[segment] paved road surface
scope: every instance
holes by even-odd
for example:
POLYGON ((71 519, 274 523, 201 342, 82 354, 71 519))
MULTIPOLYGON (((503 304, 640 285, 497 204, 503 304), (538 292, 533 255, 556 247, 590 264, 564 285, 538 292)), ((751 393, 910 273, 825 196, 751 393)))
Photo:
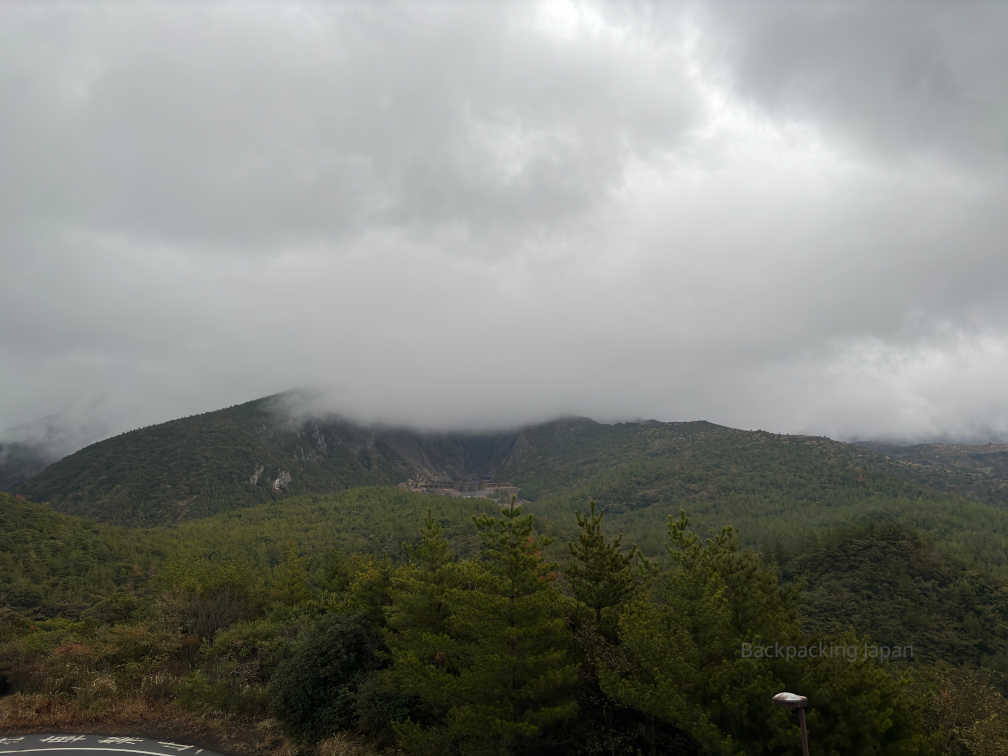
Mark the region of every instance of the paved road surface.
POLYGON ((0 754, 43 753, 71 753, 107 755, 116 754, 144 754, 150 756, 197 756, 218 756, 220 755, 194 745, 170 741, 160 741, 136 737, 62 734, 56 735, 35 734, 23 736, 0 735, 0 754))

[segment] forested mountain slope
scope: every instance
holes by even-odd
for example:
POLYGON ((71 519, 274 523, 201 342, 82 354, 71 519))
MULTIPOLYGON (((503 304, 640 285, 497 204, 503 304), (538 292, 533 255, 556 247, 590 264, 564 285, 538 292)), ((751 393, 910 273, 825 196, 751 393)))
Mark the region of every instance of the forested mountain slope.
POLYGON ((55 463, 18 488, 30 498, 51 502, 58 510, 123 524, 152 524, 177 521, 297 494, 339 491, 353 486, 439 483, 454 485, 490 480, 518 485, 522 499, 545 502, 566 512, 589 496, 600 499, 611 512, 631 512, 658 505, 695 511, 710 507, 729 517, 747 512, 766 513, 800 506, 821 507, 885 497, 919 501, 973 493, 972 483, 958 472, 925 471, 862 447, 819 438, 737 430, 703 422, 665 423, 655 421, 605 424, 582 418, 567 418, 500 433, 433 433, 378 426, 362 426, 337 417, 312 418, 288 414, 285 394, 125 433, 90 446, 55 463))
POLYGON ((916 661, 948 660, 996 669, 1008 674, 1008 585, 979 569, 968 567, 942 550, 929 535, 891 521, 876 521, 867 524, 843 527, 830 534, 818 548, 809 544, 809 550, 783 563, 781 577, 800 586, 800 603, 807 628, 818 633, 834 633, 853 628, 887 647, 912 647, 916 661))
POLYGON ((48 501, 61 511, 132 525, 171 522, 310 491, 336 491, 359 485, 392 485, 418 476, 456 478, 468 473, 483 474, 496 443, 508 444, 509 438, 424 435, 396 429, 363 427, 338 418, 311 420, 291 418, 284 413, 282 396, 273 396, 220 410, 136 430, 91 445, 52 465, 18 489, 34 499, 48 501))
POLYGON ((4 533, 5 547, 0 549, 0 605, 39 616, 68 616, 76 618, 102 601, 120 595, 145 596, 150 579, 158 575, 167 564, 192 565, 207 563, 236 566, 258 574, 268 574, 294 552, 304 557, 310 570, 321 573, 333 555, 363 554, 400 559, 403 555, 403 544, 413 542, 427 512, 433 514, 462 551, 472 550, 471 515, 496 509, 495 503, 486 500, 417 494, 393 488, 373 487, 352 489, 327 496, 297 496, 175 524, 144 528, 126 528, 55 512, 50 506, 0 492, 0 532, 4 533))
POLYGON ((936 443, 932 444, 899 445, 875 442, 862 444, 867 448, 906 468, 909 473, 935 487, 955 490, 986 501, 999 504, 1008 504, 1008 444, 993 443, 979 444, 936 443))

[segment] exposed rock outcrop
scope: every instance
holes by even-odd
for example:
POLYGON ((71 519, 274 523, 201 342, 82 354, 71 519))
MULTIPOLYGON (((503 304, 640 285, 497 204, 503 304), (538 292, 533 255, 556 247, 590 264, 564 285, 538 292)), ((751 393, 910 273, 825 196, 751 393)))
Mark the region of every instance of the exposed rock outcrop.
POLYGON ((273 491, 278 492, 287 488, 290 483, 291 483, 292 479, 291 473, 285 470, 281 470, 277 478, 274 480, 272 485, 273 491))

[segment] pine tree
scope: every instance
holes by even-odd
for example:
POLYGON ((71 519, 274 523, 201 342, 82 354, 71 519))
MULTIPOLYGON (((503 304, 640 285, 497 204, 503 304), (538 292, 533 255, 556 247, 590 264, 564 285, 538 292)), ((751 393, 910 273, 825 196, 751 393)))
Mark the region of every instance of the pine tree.
POLYGON ((577 513, 577 521, 580 531, 577 542, 568 544, 570 555, 565 571, 567 583, 579 609, 575 630, 575 637, 580 654, 580 676, 578 695, 581 716, 576 731, 577 746, 581 751, 619 753, 633 749, 634 733, 641 719, 631 710, 620 706, 601 690, 597 673, 600 659, 612 658, 617 642, 617 622, 620 609, 641 587, 645 576, 646 564, 635 547, 623 549, 620 537, 607 538, 602 529, 603 513, 597 510, 595 501, 591 501, 588 514, 577 513))
POLYGON ((537 540, 533 519, 513 500, 498 518, 484 515, 474 518, 481 540, 481 563, 473 565, 468 577, 469 584, 454 591, 454 610, 451 621, 453 634, 461 641, 464 667, 460 671, 455 703, 445 719, 454 734, 456 746, 461 753, 523 753, 552 750, 550 738, 556 727, 576 715, 574 692, 576 668, 567 655, 571 640, 565 621, 561 596, 554 586, 557 566, 543 559, 544 540, 537 540))
POLYGON ((459 665, 455 639, 448 634, 448 622, 451 612, 447 593, 459 584, 459 570, 450 546, 444 538, 440 528, 428 511, 419 543, 409 554, 409 563, 392 575, 391 603, 386 609, 387 628, 385 638, 391 664, 387 675, 391 685, 410 701, 410 715, 408 719, 393 724, 398 744, 412 754, 442 753, 450 738, 442 721, 453 701, 452 693, 456 687, 459 665))
POLYGON ((603 615, 608 609, 616 609, 632 596, 640 585, 642 574, 638 566, 638 553, 635 546, 626 551, 621 547, 621 537, 607 538, 602 531, 603 513, 598 511, 594 499, 587 514, 577 513, 577 520, 580 531, 577 543, 568 544, 571 557, 566 570, 566 578, 575 599, 591 611, 596 628, 602 629, 603 615))
MULTIPOLYGON (((776 663, 740 656, 742 643, 778 642, 784 645, 798 642, 798 627, 794 612, 780 588, 775 571, 763 564, 756 553, 741 550, 733 531, 727 527, 712 539, 703 540, 690 530, 685 514, 669 520, 669 551, 673 568, 665 575, 658 602, 642 595, 627 604, 619 620, 620 654, 613 665, 600 665, 599 674, 603 690, 612 698, 687 734, 703 752, 730 754, 743 752, 743 744, 761 744, 753 753, 766 752, 785 744, 789 726, 787 719, 771 705, 767 691, 783 690, 776 663)), ((661 752, 661 744, 651 741, 651 752, 661 752)))
POLYGON ((433 520, 432 513, 428 511, 418 544, 408 551, 408 566, 393 577, 391 590, 392 604, 386 609, 386 617, 391 631, 396 634, 409 633, 443 633, 450 611, 447 600, 447 591, 457 583, 454 554, 443 535, 439 524, 433 520))

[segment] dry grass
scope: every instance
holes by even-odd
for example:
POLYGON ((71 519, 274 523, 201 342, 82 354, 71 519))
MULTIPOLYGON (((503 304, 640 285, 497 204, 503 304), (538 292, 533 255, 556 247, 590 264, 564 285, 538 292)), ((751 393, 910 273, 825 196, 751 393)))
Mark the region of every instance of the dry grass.
POLYGON ((373 756, 377 753, 374 749, 349 735, 341 734, 317 744, 317 756, 373 756))

